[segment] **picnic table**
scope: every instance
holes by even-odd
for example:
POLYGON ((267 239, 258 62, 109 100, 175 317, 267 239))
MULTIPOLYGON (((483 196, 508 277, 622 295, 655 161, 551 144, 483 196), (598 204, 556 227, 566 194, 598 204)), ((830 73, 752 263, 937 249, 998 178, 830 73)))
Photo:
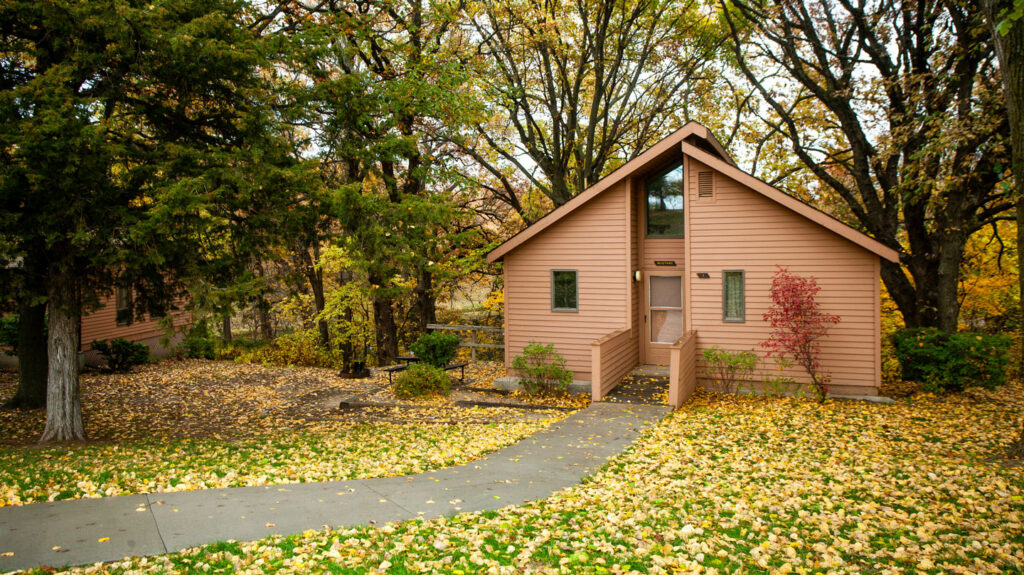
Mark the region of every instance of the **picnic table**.
MULTIPOLYGON (((390 366, 382 370, 388 374, 389 384, 392 384, 392 380, 393 374, 404 371, 413 363, 420 361, 419 357, 412 355, 407 355, 403 356, 395 356, 395 360, 406 362, 401 365, 390 366)), ((460 369, 460 383, 466 383, 465 376, 465 367, 469 365, 468 361, 448 364, 444 368, 447 372, 456 369, 460 369)))

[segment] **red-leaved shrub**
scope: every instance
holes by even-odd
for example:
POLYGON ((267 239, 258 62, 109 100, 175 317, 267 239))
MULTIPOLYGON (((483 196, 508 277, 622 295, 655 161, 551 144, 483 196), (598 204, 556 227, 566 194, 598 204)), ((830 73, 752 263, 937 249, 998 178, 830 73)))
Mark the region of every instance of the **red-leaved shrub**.
POLYGON ((824 401, 830 376, 821 370, 820 359, 820 341, 831 327, 839 323, 840 317, 820 310, 815 298, 821 289, 813 277, 803 277, 790 272, 786 268, 780 267, 773 277, 770 292, 772 304, 762 318, 773 328, 768 340, 761 343, 768 356, 791 357, 809 373, 814 391, 820 400, 824 401))

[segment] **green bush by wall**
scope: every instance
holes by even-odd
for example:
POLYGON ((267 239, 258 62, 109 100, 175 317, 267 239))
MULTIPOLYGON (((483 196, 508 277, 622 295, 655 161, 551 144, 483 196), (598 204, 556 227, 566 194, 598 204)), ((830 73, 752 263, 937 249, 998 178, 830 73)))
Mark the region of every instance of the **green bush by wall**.
POLYGON ((122 338, 116 338, 109 340, 94 340, 91 345, 105 360, 109 369, 116 372, 123 372, 128 371, 134 366, 146 363, 149 359, 149 347, 142 343, 132 342, 122 338))
POLYGON ((524 390, 531 395, 549 391, 565 392, 572 380, 572 372, 566 368, 566 360, 555 349, 553 344, 543 344, 531 341, 523 350, 522 354, 513 359, 512 368, 519 375, 524 390))
POLYGON ((1008 336, 969 332, 947 333, 935 328, 902 329, 892 336, 893 347, 900 364, 903 380, 919 382, 927 392, 955 392, 976 386, 992 389, 1005 383, 1009 359, 1008 352, 1011 340, 1008 336))

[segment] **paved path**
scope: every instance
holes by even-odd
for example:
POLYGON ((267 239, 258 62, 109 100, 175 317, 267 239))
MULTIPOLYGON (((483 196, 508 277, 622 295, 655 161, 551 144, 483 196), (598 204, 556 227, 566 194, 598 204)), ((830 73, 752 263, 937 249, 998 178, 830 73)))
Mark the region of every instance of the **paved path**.
POLYGON ((647 427, 661 419, 670 409, 666 406, 596 403, 542 432, 466 464, 411 476, 372 479, 135 495, 0 508, 0 553, 13 552, 13 556, 0 556, 0 572, 46 565, 59 566, 118 560, 128 556, 156 555, 222 540, 256 540, 275 534, 292 534, 312 529, 382 523, 420 517, 429 518, 469 511, 495 509, 545 497, 574 484, 628 446, 647 427))

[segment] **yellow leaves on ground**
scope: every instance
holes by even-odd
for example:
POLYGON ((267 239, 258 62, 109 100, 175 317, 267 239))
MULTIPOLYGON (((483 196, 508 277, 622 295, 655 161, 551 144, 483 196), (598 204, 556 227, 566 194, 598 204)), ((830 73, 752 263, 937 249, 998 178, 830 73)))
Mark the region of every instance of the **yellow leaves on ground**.
MULTIPOLYGON (((73 498, 89 498, 138 493, 335 480, 409 474, 460 463, 516 441, 565 416, 562 412, 524 413, 520 410, 441 407, 435 410, 379 410, 368 415, 384 421, 360 424, 352 414, 337 410, 337 397, 373 388, 375 380, 339 380, 332 370, 279 368, 206 361, 174 361, 145 366, 131 374, 83 376, 82 391, 88 434, 98 440, 86 445, 34 447, 34 429, 42 424, 43 412, 0 411, 0 424, 11 446, 0 448, 0 506, 73 498)), ((0 384, 0 402, 15 390, 12 376, 4 371, 5 381, 0 384)))
POLYGON ((643 435, 636 444, 579 485, 532 504, 447 518, 274 537, 257 542, 205 547, 156 558, 128 560, 103 567, 112 573, 190 571, 200 564, 234 571, 278 573, 319 572, 378 572, 385 564, 390 572, 461 573, 971 573, 1019 572, 1024 566, 1024 470, 994 459, 1019 430, 1024 404, 1024 386, 1013 384, 996 392, 976 390, 954 398, 918 395, 892 406, 850 401, 831 401, 823 405, 807 400, 724 396, 701 392, 683 408, 643 435))
MULTIPOLYGON (((465 368, 465 378, 467 382, 465 388, 458 386, 459 378, 462 374, 460 370, 452 370, 448 372, 455 387, 449 396, 429 396, 404 399, 396 397, 389 389, 382 389, 378 392, 361 399, 368 402, 415 406, 453 407, 458 401, 488 403, 499 403, 512 405, 545 406, 574 409, 581 409, 590 403, 590 397, 586 394, 543 394, 532 396, 521 390, 506 394, 494 393, 493 381, 507 374, 502 362, 475 362, 465 368)), ((382 388, 387 382, 387 375, 379 372, 374 376, 382 388)))

